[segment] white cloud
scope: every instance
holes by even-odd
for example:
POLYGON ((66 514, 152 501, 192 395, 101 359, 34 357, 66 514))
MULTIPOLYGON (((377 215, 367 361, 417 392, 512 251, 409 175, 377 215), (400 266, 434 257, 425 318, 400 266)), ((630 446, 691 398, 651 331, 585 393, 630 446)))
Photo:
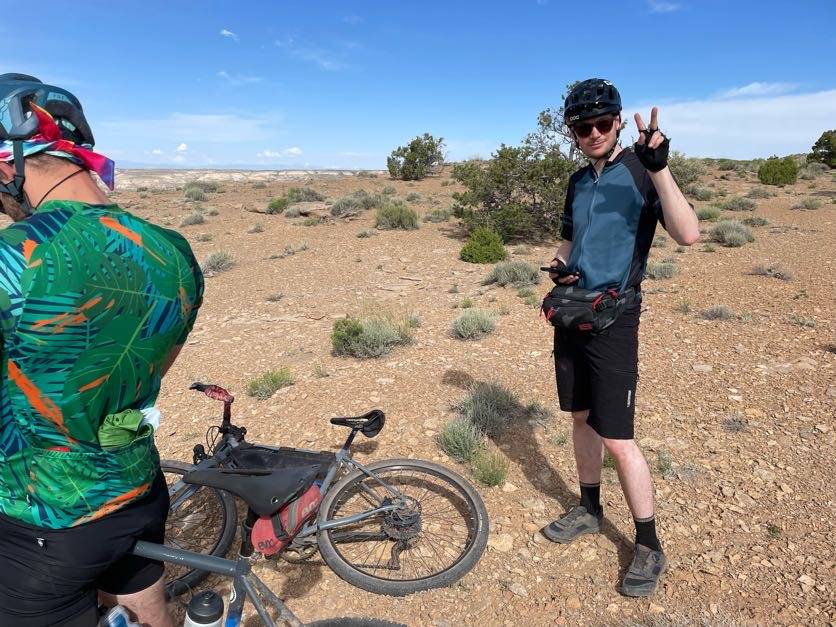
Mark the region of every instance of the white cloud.
MULTIPOLYGON (((671 138, 671 148, 693 156, 740 158, 766 157, 774 154, 783 155, 808 151, 824 130, 831 128, 836 117, 836 88, 825 91, 774 96, 730 99, 722 98, 674 102, 659 106, 659 125, 671 138)), ((637 110, 646 120, 652 104, 644 103, 624 109, 625 117, 630 124, 624 134, 625 144, 636 137, 632 117, 637 110)))
POLYGON ((312 63, 325 70, 334 71, 340 70, 345 68, 346 64, 332 52, 319 47, 308 45, 300 45, 291 37, 274 40, 274 45, 279 48, 285 51, 286 54, 292 58, 307 62, 312 63))
POLYGON ((224 37, 226 38, 230 38, 237 42, 239 41, 239 38, 237 34, 225 28, 223 28, 220 32, 219 34, 224 37))
POLYGON ((163 153, 164 152, 160 149, 153 149, 152 151, 151 149, 151 154, 156 155, 162 155, 163 153))
POLYGON ((759 97, 764 96, 773 96, 785 94, 793 91, 798 88, 798 84, 777 82, 772 83, 764 82, 753 82, 746 85, 726 90, 718 94, 719 98, 759 97))
POLYGON ((229 84, 234 86, 237 85, 241 85, 259 83, 263 81, 262 77, 242 74, 236 74, 232 75, 223 70, 217 72, 217 76, 225 80, 229 84))
POLYGON ((300 156, 304 153, 299 147, 293 146, 279 151, 268 149, 259 152, 256 156, 261 159, 275 160, 287 157, 296 157, 300 156))
POLYGON ((188 151, 188 145, 185 143, 181 143, 176 147, 176 152, 181 153, 188 151))
POLYGON ((274 134, 278 128, 280 117, 277 113, 258 116, 231 114, 204 113, 200 114, 178 112, 159 118, 127 118, 116 120, 104 120, 97 125, 97 138, 100 144, 123 145, 128 143, 165 142, 176 136, 184 142, 231 144, 253 141, 263 141, 274 134))
POLYGON ((648 0, 648 4, 651 13, 667 13, 679 10, 684 7, 680 4, 661 0, 648 0))

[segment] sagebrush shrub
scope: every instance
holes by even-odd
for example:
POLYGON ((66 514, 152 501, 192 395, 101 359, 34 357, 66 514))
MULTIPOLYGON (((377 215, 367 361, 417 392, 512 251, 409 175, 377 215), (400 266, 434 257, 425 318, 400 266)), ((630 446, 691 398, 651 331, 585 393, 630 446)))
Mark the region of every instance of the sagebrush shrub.
POLYGON ((332 329, 331 340, 334 354, 362 358, 376 358, 388 354, 395 346, 408 344, 412 342, 412 322, 408 319, 399 319, 389 314, 374 314, 358 318, 350 317, 335 321, 332 329))
POLYGON ((421 196, 419 193, 415 192, 410 192, 405 196, 405 200, 408 202, 416 202, 421 200, 421 196))
POLYGON ((815 210, 821 208, 823 202, 819 199, 810 197, 805 197, 791 207, 791 209, 800 210, 815 210))
POLYGON ((398 202, 388 202, 377 209, 375 220, 375 227, 379 229, 391 229, 414 230, 419 228, 419 221, 418 216, 415 210, 398 202))
POLYGON ((208 255, 201 266, 204 273, 212 273, 214 274, 229 270, 234 266, 234 259, 232 255, 225 251, 217 251, 208 255))
POLYGON ((360 189, 348 195, 340 198, 333 203, 330 208, 331 215, 337 217, 351 215, 376 207, 380 204, 380 200, 379 196, 371 194, 365 190, 360 189))
POLYGON ((184 190, 184 195, 187 200, 196 201, 203 201, 207 200, 207 196, 205 192, 201 189, 197 187, 186 187, 184 190))
POLYGON ((191 188, 195 189, 199 189, 204 192, 208 193, 212 193, 216 192, 221 191, 219 183, 212 181, 192 181, 187 183, 184 189, 188 189, 191 188))
POLYGON ((707 309, 702 312, 702 317, 707 320, 719 320, 723 321, 732 320, 737 318, 735 312, 725 305, 716 305, 707 309))
POLYGON ((766 218, 759 216, 752 216, 742 219, 742 224, 752 227, 766 226, 769 222, 766 218))
POLYGON ((539 284, 541 278, 539 269, 531 264, 521 261, 508 261, 497 264, 490 273, 483 281, 483 285, 493 284, 495 283, 501 286, 511 285, 518 287, 529 286, 539 284))
POLYGON ((696 214, 699 221, 714 221, 718 219, 721 213, 719 209, 715 207, 701 207, 696 210, 696 214))
POLYGON ((271 397, 277 391, 294 383, 294 378, 289 368, 285 367, 274 371, 269 371, 248 383, 247 390, 248 395, 252 396, 260 400, 264 400, 271 397))
POLYGON ((750 190, 746 195, 747 198, 758 199, 768 198, 774 196, 774 194, 764 187, 755 187, 750 190))
POLYGON ((446 423, 437 437, 437 441, 440 447, 445 453, 456 461, 465 462, 470 461, 484 446, 484 433, 466 418, 459 418, 446 423))
POLYGON ((776 278, 785 281, 791 281, 793 277, 792 272, 780 263, 759 263, 754 266, 751 272, 755 275, 766 276, 776 278))
POLYGON ((290 203, 323 201, 326 199, 323 195, 309 187, 290 187, 286 193, 285 196, 290 203))
POLYGON ((758 170, 758 178, 762 183, 770 185, 781 185, 792 184, 796 182, 798 174, 798 167, 794 159, 788 156, 783 158, 771 157, 764 162, 758 170))
POLYGON ((757 203, 753 199, 742 197, 730 197, 719 204, 720 208, 729 211, 748 211, 753 210, 757 207, 757 203))
POLYGON ((203 213, 199 211, 194 211, 183 218, 180 224, 181 228, 186 226, 204 224, 205 220, 203 213))
POLYGON ((470 235, 467 242, 460 251, 460 259, 467 262, 474 263, 494 263, 503 260, 507 257, 507 252, 505 249, 500 236, 497 232, 487 228, 477 228, 470 235))
POLYGON ((490 436, 501 434, 513 420, 519 417, 524 413, 524 409, 516 398, 514 394, 501 385, 490 383, 478 383, 470 390, 468 394, 456 407, 463 416, 483 432, 490 436))
POLYGON ((648 263, 646 271, 646 276, 651 279, 665 279, 672 278, 677 272, 677 266, 673 263, 664 261, 662 262, 652 262, 648 263))
POLYGON ((709 234, 711 241, 719 243, 729 247, 740 247, 747 243, 754 241, 754 236, 750 228, 740 222, 732 220, 723 220, 713 226, 709 234))
POLYGON ((479 483, 487 487, 496 487, 504 485, 506 481, 509 467, 509 463, 507 459, 501 452, 493 450, 493 451, 482 450, 474 457, 472 465, 474 477, 479 483))
POLYGON ((694 185, 690 185, 683 190, 685 194, 691 196, 700 201, 708 201, 715 195, 711 188, 694 185))
POLYGON ((453 214, 452 209, 448 208, 443 209, 437 209, 425 215, 422 219, 426 222, 430 222, 435 223, 445 222, 449 221, 453 214))
POLYGON ((468 308, 455 319, 452 324, 452 332, 455 337, 465 340, 472 340, 479 339, 490 333, 495 329, 497 314, 493 311, 474 308, 468 308))
POLYGON ((289 199, 285 196, 281 196, 273 199, 269 201, 266 211, 266 213, 271 215, 280 214, 288 207, 290 203, 289 199))
POLYGON ((668 165, 673 175, 680 186, 687 186, 697 181, 700 175, 706 171, 704 165, 700 160, 686 157, 681 152, 673 151, 669 157, 668 161, 668 165))

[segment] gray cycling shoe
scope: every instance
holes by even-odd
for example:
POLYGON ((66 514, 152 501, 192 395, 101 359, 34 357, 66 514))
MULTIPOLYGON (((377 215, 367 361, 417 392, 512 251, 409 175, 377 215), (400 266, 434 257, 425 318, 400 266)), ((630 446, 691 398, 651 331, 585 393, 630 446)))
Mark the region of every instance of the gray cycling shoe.
POLYGON ((545 527, 541 530, 544 536, 554 542, 566 544, 571 542, 581 535, 599 533, 601 529, 601 522, 603 518, 603 509, 597 516, 588 512, 585 507, 580 505, 575 507, 558 519, 545 527))
POLYGON ((634 558, 624 578, 621 591, 624 595, 634 597, 644 597, 652 595, 655 591, 659 582, 667 567, 667 560, 663 552, 653 550, 646 546, 637 543, 634 558))

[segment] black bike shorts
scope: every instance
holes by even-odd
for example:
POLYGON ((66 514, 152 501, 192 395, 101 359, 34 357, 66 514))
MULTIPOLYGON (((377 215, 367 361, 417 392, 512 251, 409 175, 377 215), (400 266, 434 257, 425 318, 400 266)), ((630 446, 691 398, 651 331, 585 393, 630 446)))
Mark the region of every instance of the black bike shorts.
POLYGON ((136 593, 156 583, 163 574, 163 563, 129 554, 137 540, 163 543, 169 504, 168 490, 161 471, 157 476, 149 493, 138 500, 100 519, 65 529, 52 529, 37 527, 0 515, 0 623, 3 627, 94 626, 97 620, 97 590, 115 595, 136 593))
POLYGON ((615 439, 632 439, 634 435, 635 396, 638 377, 638 338, 640 307, 638 303, 627 307, 612 326, 596 335, 555 328, 555 368, 559 401, 561 410, 574 412, 589 410, 587 422, 601 437, 615 439))

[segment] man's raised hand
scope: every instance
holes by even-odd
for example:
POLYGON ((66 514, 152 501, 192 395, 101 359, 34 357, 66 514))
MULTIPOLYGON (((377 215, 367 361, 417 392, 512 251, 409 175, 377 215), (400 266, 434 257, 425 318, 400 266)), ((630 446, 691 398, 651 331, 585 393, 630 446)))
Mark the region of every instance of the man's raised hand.
POLYGON ((639 136, 636 143, 639 145, 646 145, 651 149, 656 148, 664 141, 665 137, 658 129, 658 108, 654 106, 651 111, 650 118, 650 125, 646 127, 640 113, 635 113, 634 118, 639 132, 639 136))
POLYGON ((669 140, 658 128, 658 108, 653 106, 650 116, 650 125, 646 127, 640 113, 634 113, 639 136, 634 146, 634 153, 649 172, 659 172, 667 166, 669 147, 669 140))

